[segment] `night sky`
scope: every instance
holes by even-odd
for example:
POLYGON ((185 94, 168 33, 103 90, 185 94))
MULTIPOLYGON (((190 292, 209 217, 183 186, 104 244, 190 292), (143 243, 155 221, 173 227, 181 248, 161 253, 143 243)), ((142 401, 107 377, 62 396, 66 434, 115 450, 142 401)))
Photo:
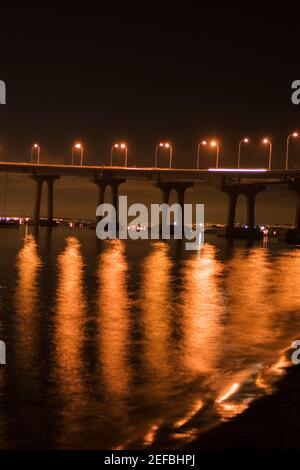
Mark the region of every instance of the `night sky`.
MULTIPOLYGON (((291 82, 300 78, 299 30, 300 10, 280 8, 275 6, 254 8, 252 2, 243 2, 240 7, 203 7, 201 2, 197 8, 187 6, 164 8, 145 5, 104 8, 97 11, 72 9, 72 14, 47 12, 29 13, 21 9, 14 14, 1 14, 0 45, 0 78, 7 84, 7 105, 0 105, 0 159, 12 161, 29 161, 31 143, 38 141, 42 148, 42 162, 70 162, 72 144, 78 139, 85 144, 85 163, 108 164, 111 142, 124 139, 129 145, 129 164, 140 166, 153 166, 155 144, 166 138, 174 144, 174 167, 195 167, 197 142, 207 137, 218 137, 221 142, 221 166, 236 165, 238 140, 247 135, 253 142, 243 154, 245 166, 266 166, 267 151, 259 142, 265 134, 272 139, 274 147, 274 167, 283 167, 285 139, 289 132, 300 128, 300 106, 291 104, 291 82)), ((55 216, 94 217, 96 190, 90 183, 72 179, 58 181, 56 194, 55 216)), ((258 222, 293 222, 294 211, 291 205, 294 195, 278 188, 259 196, 266 201, 258 210, 258 222)), ((30 214, 32 210, 33 183, 22 177, 10 177, 8 211, 18 214, 30 214)), ((226 196, 211 188, 197 186, 188 197, 206 203, 206 220, 219 222, 225 221, 226 196)), ((151 186, 142 192, 143 185, 130 183, 121 190, 135 200, 151 199, 151 186)), ((300 142, 291 146, 291 163, 300 165, 300 142)), ((210 155, 203 155, 203 161, 209 166, 210 155)), ((1 200, 4 176, 0 176, 1 200)))

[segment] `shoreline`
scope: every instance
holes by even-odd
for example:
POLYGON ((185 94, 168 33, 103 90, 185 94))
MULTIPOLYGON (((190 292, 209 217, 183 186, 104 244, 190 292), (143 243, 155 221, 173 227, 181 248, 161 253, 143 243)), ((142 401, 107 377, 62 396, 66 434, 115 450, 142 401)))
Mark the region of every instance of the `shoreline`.
POLYGON ((215 451, 236 450, 294 450, 299 448, 300 424, 300 366, 291 365, 288 369, 286 374, 276 383, 276 388, 273 394, 262 397, 258 399, 246 410, 236 417, 221 424, 202 435, 185 447, 191 450, 215 451))

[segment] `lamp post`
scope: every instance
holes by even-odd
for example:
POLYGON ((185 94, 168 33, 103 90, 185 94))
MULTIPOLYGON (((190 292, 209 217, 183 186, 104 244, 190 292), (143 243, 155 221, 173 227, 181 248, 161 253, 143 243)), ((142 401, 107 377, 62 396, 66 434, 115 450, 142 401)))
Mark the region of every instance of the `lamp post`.
POLYGON ((289 149, 290 139, 292 138, 296 138, 300 135, 296 132, 292 132, 294 133, 289 134, 287 138, 286 147, 286 155, 285 166, 285 170, 288 170, 289 160, 289 149))
POLYGON ((171 144, 167 142, 160 142, 160 143, 156 145, 155 154, 155 168, 157 168, 158 152, 159 148, 164 149, 168 149, 169 151, 169 168, 172 168, 173 150, 173 148, 171 144))
POLYGON ((238 148, 238 169, 240 168, 241 158, 241 148, 243 143, 249 143, 249 139, 247 138, 242 139, 239 143, 238 148))
POLYGON ((269 149, 268 164, 268 168, 269 172, 271 170, 272 160, 272 143, 269 138, 264 138, 263 140, 263 144, 267 144, 269 145, 269 149))
POLYGON ((211 147, 215 147, 216 149, 216 168, 219 168, 219 145, 217 141, 216 140, 212 140, 210 143, 211 147))
POLYGON ((75 143, 72 148, 72 165, 74 165, 74 158, 76 150, 78 150, 80 153, 80 166, 82 166, 83 162, 83 147, 81 143, 75 143))
POLYGON ((207 141, 204 140, 202 141, 198 144, 197 151, 197 169, 199 169, 200 155, 200 150, 201 146, 205 146, 207 145, 207 141))
POLYGON ((32 145, 31 150, 31 163, 34 163, 34 153, 36 153, 37 157, 37 164, 39 164, 40 160, 40 146, 36 143, 32 145))
POLYGON ((116 143, 111 146, 110 162, 110 166, 113 166, 113 157, 114 151, 115 149, 119 149, 124 150, 125 153, 124 166, 127 167, 128 161, 128 148, 126 144, 124 143, 116 143))

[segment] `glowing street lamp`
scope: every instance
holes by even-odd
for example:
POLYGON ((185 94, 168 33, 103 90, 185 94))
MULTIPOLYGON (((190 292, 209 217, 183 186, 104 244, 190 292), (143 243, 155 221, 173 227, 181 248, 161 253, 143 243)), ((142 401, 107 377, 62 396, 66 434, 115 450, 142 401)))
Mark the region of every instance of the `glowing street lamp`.
POLYGON ((271 170, 272 158, 272 143, 269 138, 264 138, 262 142, 264 143, 262 144, 269 145, 269 152, 268 163, 268 167, 269 171, 271 170))
POLYGON ((74 165, 74 160, 75 152, 79 152, 80 156, 80 166, 82 166, 83 162, 83 145, 80 143, 76 143, 73 145, 72 152, 72 165, 74 165))
POLYGON ((198 144, 197 151, 197 169, 199 169, 200 156, 200 152, 201 146, 205 146, 207 145, 207 141, 204 140, 202 141, 198 144))
POLYGON ((156 145, 155 154, 155 168, 157 168, 158 152, 159 149, 165 149, 169 150, 169 168, 172 168, 173 149, 172 145, 170 143, 166 142, 160 142, 160 143, 156 145))
POLYGON ((286 155, 285 170, 288 170, 289 158, 289 147, 290 139, 292 138, 296 138, 300 135, 296 132, 292 132, 294 133, 289 134, 287 138, 286 149, 286 155))
POLYGON ((211 147, 215 147, 216 149, 216 168, 220 167, 219 166, 219 145, 217 141, 216 140, 212 140, 210 143, 211 147))
POLYGON ((125 155, 124 166, 127 167, 128 159, 128 148, 126 144, 124 143, 116 143, 111 146, 110 167, 113 163, 113 159, 114 151, 117 149, 125 152, 125 155))
POLYGON ((245 144, 249 143, 249 139, 247 138, 242 139, 239 143, 238 150, 238 168, 240 168, 241 156, 241 150, 242 144, 244 144, 245 142, 245 144))
POLYGON ((31 163, 34 163, 34 155, 36 155, 37 164, 39 164, 40 160, 40 146, 36 143, 32 145, 31 150, 31 163))

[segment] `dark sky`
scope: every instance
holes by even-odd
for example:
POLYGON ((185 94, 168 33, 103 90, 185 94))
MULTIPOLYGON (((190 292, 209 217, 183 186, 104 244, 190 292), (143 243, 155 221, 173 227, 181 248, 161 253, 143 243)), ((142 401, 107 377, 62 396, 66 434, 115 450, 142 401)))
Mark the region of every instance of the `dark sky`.
MULTIPOLYGON (((262 136, 268 135, 274 142, 274 166, 282 167, 286 134, 300 126, 300 106, 291 104, 291 82, 300 78, 299 30, 300 24, 300 9, 273 6, 254 8, 252 2, 242 2, 239 7, 205 7, 202 1, 197 8, 186 2, 169 8, 130 5, 92 10, 72 10, 73 14, 17 10, 14 15, 4 13, 1 17, 0 44, 0 79, 5 80, 7 87, 7 105, 0 107, 0 148, 2 160, 23 161, 28 160, 30 146, 35 140, 41 144, 43 161, 69 163, 72 143, 79 139, 84 142, 86 150, 85 159, 87 163, 108 163, 111 142, 121 139, 128 141, 130 165, 153 165, 155 144, 162 139, 169 139, 174 145, 174 167, 191 167, 195 166, 197 142, 204 137, 215 136, 221 140, 221 166, 232 166, 236 161, 238 140, 247 135, 253 142, 244 155, 246 165, 259 164, 266 160, 266 149, 259 143, 262 136)), ((70 181, 64 185, 60 182, 57 215, 64 215, 75 210, 66 204, 62 206, 61 191, 73 192, 70 181)), ((32 210, 21 179, 14 186, 16 200, 20 190, 25 193, 21 212, 32 210)), ((300 161, 300 143, 291 147, 291 159, 300 161)), ((95 211, 93 206, 86 212, 80 198, 80 209, 85 215, 95 211)), ((19 212, 12 202, 11 210, 19 212)), ((81 183, 73 182, 77 190, 81 183)))

